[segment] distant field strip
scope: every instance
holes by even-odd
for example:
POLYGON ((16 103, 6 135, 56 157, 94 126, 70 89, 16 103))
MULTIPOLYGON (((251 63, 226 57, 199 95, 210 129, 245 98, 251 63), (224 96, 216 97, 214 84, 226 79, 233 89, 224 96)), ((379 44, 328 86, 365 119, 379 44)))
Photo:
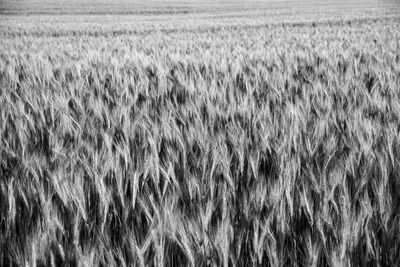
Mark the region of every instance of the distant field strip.
POLYGON ((134 14, 138 15, 143 14, 151 15, 174 14, 188 14, 203 13, 212 14, 236 12, 244 12, 252 10, 265 11, 269 11, 273 10, 277 13, 296 10, 297 12, 304 11, 340 13, 349 11, 366 10, 375 11, 381 9, 392 10, 394 7, 399 8, 399 3, 394 0, 359 0, 347 1, 343 0, 333 1, 314 0, 302 1, 297 0, 281 1, 276 0, 254 1, 185 1, 128 1, 124 0, 116 1, 98 1, 94 0, 84 1, 77 0, 69 1, 62 1, 58 0, 52 1, 47 0, 31 1, 17 1, 5 0, 0 3, 0 13, 5 14, 30 15, 41 14, 86 14, 134 14))

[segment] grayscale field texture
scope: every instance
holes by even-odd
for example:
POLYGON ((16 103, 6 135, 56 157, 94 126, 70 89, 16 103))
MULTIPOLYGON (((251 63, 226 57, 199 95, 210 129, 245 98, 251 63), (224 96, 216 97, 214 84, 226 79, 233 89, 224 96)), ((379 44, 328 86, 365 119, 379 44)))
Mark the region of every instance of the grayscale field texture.
POLYGON ((0 266, 400 266, 400 2, 383 0, 229 1, 64 1, 58 0, 22 1, 0 0, 0 266))

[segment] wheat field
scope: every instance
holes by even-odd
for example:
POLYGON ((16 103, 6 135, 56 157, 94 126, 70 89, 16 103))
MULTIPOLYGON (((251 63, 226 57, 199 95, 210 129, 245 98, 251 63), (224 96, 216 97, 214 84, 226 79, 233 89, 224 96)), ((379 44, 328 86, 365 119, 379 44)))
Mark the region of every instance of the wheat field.
POLYGON ((343 1, 263 1, 237 2, 153 1, 145 4, 137 2, 74 1, 69 6, 61 1, 7 1, 0 2, 0 266, 400 266, 400 4, 395 1, 356 0, 351 3, 343 1))

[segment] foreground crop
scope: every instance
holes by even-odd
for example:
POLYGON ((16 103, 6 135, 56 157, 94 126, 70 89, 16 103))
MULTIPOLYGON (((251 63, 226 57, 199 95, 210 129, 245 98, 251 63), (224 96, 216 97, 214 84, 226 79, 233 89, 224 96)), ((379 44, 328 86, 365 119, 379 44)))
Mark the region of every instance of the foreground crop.
POLYGON ((188 265, 227 264, 298 265, 302 266, 379 264, 386 265, 399 263, 400 201, 400 129, 399 24, 396 18, 373 22, 361 21, 314 25, 279 25, 272 27, 209 29, 202 32, 180 31, 169 33, 147 33, 137 36, 112 36, 99 32, 97 37, 67 35, 59 38, 5 34, 1 41, 0 66, 0 263, 58 265, 65 263, 72 265, 188 265))

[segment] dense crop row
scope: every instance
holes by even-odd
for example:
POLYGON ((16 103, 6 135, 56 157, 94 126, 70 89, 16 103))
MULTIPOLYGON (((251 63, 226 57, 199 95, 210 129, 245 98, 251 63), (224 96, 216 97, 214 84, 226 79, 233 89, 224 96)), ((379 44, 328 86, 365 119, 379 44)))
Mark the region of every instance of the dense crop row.
POLYGON ((210 30, 199 33, 186 31, 164 34, 159 32, 114 38, 107 35, 52 38, 28 35, 17 37, 5 34, 0 46, 0 265, 58 265, 65 263, 71 265, 209 265, 318 266, 325 265, 400 264, 400 50, 399 21, 392 19, 332 25, 287 25, 264 28, 210 30))

